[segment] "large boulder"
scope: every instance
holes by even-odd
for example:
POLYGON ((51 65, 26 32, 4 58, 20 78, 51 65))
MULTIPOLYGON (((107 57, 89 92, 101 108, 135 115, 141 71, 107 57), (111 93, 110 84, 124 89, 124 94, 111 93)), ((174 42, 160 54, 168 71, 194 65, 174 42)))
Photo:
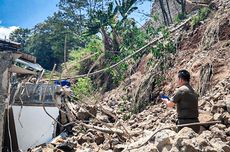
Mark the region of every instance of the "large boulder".
POLYGON ((213 120, 213 115, 209 113, 203 113, 199 114, 199 121, 202 122, 208 122, 213 120))
POLYGON ((192 141, 192 138, 194 138, 198 136, 199 135, 195 133, 191 128, 185 127, 181 129, 175 137, 174 144, 177 148, 178 149, 181 151, 189 151, 193 152, 195 149, 194 145, 193 144, 194 141, 192 141))
POLYGON ((191 139, 183 139, 181 142, 181 146, 177 148, 182 152, 197 152, 197 151, 194 144, 195 140, 191 139))
POLYGON ((77 113, 77 118, 81 120, 87 120, 91 117, 95 117, 97 113, 97 108, 93 105, 89 105, 83 108, 81 107, 77 113))
POLYGON ((224 142, 219 138, 214 138, 210 140, 210 145, 211 143, 212 147, 215 147, 213 148, 219 152, 230 152, 230 146, 228 145, 226 145, 228 144, 224 142))
POLYGON ((227 127, 225 125, 219 124, 218 125, 214 125, 210 127, 210 129, 214 138, 218 138, 225 139, 226 137, 226 133, 225 135, 224 129, 227 127))
POLYGON ((176 134, 177 133, 171 130, 164 130, 160 132, 158 132, 155 136, 155 144, 157 145, 157 149, 160 151, 164 150, 162 149, 164 148, 168 150, 170 150, 172 148, 173 140, 176 134))

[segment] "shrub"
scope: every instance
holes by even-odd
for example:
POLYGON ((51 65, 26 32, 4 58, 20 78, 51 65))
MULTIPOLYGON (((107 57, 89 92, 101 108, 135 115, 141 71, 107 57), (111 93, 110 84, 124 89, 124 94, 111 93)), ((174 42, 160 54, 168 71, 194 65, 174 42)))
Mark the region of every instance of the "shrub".
POLYGON ((202 8, 198 11, 198 15, 193 17, 192 16, 191 24, 192 28, 193 28, 201 22, 199 21, 202 21, 207 18, 208 14, 210 13, 210 9, 208 8, 202 8))
POLYGON ((73 87, 72 90, 73 88, 73 92, 75 96, 79 99, 84 97, 87 96, 91 95, 93 92, 93 85, 91 79, 87 77, 88 78, 79 78, 77 82, 73 87))

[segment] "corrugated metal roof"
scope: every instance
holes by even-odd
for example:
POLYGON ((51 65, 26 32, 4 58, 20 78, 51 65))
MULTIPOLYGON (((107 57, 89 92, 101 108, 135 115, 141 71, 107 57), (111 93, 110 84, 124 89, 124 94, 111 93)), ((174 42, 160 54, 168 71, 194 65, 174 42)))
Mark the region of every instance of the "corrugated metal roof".
POLYGON ((20 59, 16 59, 15 62, 23 64, 28 67, 32 68, 37 71, 41 71, 44 69, 38 64, 37 64, 26 61, 20 59))

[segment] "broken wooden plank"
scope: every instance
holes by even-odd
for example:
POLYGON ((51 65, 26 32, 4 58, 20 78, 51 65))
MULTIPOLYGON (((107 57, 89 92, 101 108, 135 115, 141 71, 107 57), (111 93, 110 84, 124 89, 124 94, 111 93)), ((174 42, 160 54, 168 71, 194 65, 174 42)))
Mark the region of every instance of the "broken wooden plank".
POLYGON ((11 72, 19 74, 27 74, 36 75, 36 73, 32 71, 19 67, 15 65, 12 65, 10 69, 9 68, 9 72, 11 72))

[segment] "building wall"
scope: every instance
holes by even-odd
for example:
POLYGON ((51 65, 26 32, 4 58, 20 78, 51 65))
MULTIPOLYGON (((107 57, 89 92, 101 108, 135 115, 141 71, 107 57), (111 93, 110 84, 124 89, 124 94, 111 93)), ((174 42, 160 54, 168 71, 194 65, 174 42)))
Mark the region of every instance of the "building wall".
POLYGON ((4 120, 5 102, 6 104, 8 97, 9 99, 8 91, 8 87, 9 83, 8 78, 8 69, 11 65, 12 61, 12 54, 9 52, 0 52, 0 151, 2 151, 3 134, 4 120))

